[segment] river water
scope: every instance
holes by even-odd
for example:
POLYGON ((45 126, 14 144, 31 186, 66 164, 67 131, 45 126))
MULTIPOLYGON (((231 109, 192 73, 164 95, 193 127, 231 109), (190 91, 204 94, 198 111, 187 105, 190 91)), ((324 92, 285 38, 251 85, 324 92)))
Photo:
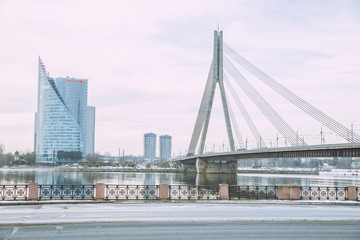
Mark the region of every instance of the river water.
POLYGON ((0 169, 0 185, 15 184, 26 184, 34 182, 41 184, 94 184, 98 183, 128 185, 157 185, 161 183, 176 185, 186 184, 187 185, 217 185, 221 183, 226 183, 231 185, 262 186, 274 186, 278 184, 298 184, 302 186, 346 186, 353 185, 360 186, 360 176, 334 176, 312 175, 262 174, 207 174, 185 173, 140 173, 118 172, 57 172, 50 168, 39 168, 37 169, 0 169))

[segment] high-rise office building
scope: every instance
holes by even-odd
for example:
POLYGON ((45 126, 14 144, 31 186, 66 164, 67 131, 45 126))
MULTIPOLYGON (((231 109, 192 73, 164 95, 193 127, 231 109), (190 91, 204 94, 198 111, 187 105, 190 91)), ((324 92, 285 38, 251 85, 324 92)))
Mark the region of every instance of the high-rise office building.
POLYGON ((152 133, 147 133, 145 134, 144 135, 144 158, 152 160, 156 158, 156 134, 152 133))
POLYGON ((88 106, 87 109, 87 115, 88 117, 87 122, 88 126, 87 129, 86 154, 93 155, 94 155, 94 148, 95 130, 95 107, 91 106, 88 106))
POLYGON ((87 109, 87 98, 88 80, 84 79, 77 79, 68 77, 64 78, 60 77, 55 79, 56 87, 58 88, 60 95, 63 99, 67 108, 80 128, 81 133, 80 136, 80 150, 86 158, 87 122, 88 118, 87 109))
POLYGON ((168 135, 161 135, 160 138, 160 160, 169 160, 171 157, 172 138, 172 137, 168 135))
POLYGON ((38 101, 38 107, 35 116, 35 141, 36 163, 42 165, 58 165, 75 163, 85 159, 88 150, 87 143, 92 136, 88 136, 89 131, 89 127, 94 129, 94 125, 88 125, 89 118, 87 102, 87 79, 63 78, 53 78, 49 76, 41 60, 39 58, 38 101))

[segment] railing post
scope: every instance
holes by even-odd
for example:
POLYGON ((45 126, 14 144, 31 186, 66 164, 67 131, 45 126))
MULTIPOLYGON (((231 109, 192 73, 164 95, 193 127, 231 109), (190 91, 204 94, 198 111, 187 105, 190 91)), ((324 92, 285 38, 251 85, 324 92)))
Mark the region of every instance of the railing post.
POLYGON ((30 183, 29 186, 29 195, 28 199, 31 201, 32 200, 38 200, 38 183, 30 183))
POLYGON ((159 199, 162 200, 167 200, 169 196, 168 195, 169 190, 168 188, 168 184, 160 184, 159 187, 159 199))
POLYGON ((229 200, 229 185, 227 184, 219 184, 219 196, 220 200, 229 200))
POLYGON ((356 186, 347 186, 347 194, 346 199, 349 200, 356 201, 357 199, 356 186))
POLYGON ((104 200, 105 198, 105 184, 103 183, 96 183, 96 194, 95 199, 98 200, 104 200))
POLYGON ((283 184, 278 184, 277 187, 276 195, 277 199, 282 200, 300 200, 301 198, 301 194, 300 187, 299 185, 283 184))

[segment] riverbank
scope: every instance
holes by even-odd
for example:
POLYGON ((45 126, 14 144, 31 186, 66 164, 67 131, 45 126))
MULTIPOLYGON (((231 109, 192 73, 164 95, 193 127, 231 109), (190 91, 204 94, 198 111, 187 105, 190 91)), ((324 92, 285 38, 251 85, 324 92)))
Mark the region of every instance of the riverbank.
POLYGON ((56 167, 55 166, 54 171, 59 172, 121 172, 142 173, 196 173, 196 169, 185 169, 165 168, 138 168, 108 167, 60 167, 56 167))
MULTIPOLYGON (((196 169, 191 169, 185 168, 187 169, 163 168, 134 168, 112 167, 80 167, 82 168, 74 167, 55 167, 53 171, 60 172, 116 172, 149 173, 196 173, 196 169)), ((311 175, 319 175, 319 171, 312 169, 238 169, 236 173, 263 174, 290 174, 311 175)))
MULTIPOLYGON (((0 168, 0 171, 4 172, 9 171, 43 171, 66 172, 103 173, 110 172, 138 173, 178 173, 182 174, 191 173, 197 173, 195 169, 185 168, 156 168, 152 167, 150 168, 141 168, 137 167, 133 168, 129 167, 115 167, 111 166, 93 167, 82 166, 80 167, 58 166, 57 167, 43 166, 21 166, 17 167, 6 167, 0 168)), ((266 174, 271 175, 275 174, 288 175, 309 175, 332 176, 360 176, 360 169, 330 169, 300 168, 238 168, 237 171, 238 174, 266 174)))
POLYGON ((312 170, 294 169, 284 169, 280 170, 276 169, 239 169, 238 168, 237 173, 262 174, 285 174, 298 175, 296 174, 303 175, 319 175, 319 171, 317 170, 312 170))

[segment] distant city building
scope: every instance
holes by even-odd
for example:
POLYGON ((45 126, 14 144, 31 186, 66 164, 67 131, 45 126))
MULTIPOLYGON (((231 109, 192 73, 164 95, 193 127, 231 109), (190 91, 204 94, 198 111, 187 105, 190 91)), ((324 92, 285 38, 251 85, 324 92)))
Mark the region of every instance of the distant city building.
POLYGON ((144 134, 144 158, 147 159, 155 159, 156 157, 156 134, 152 133, 148 133, 144 134))
POLYGON ((172 139, 172 137, 168 135, 164 135, 160 136, 160 160, 167 160, 171 158, 172 139))
POLYGON ((95 141, 94 143, 95 137, 95 107, 91 106, 88 106, 87 109, 87 120, 88 126, 87 130, 86 151, 86 155, 94 155, 94 149, 95 141))
POLYGON ((85 159, 86 154, 93 154, 94 150, 95 107, 87 107, 87 98, 88 80, 84 79, 67 78, 50 78, 41 60, 39 58, 38 102, 37 112, 35 115, 35 141, 36 163, 42 165, 58 165, 75 163, 85 159))

